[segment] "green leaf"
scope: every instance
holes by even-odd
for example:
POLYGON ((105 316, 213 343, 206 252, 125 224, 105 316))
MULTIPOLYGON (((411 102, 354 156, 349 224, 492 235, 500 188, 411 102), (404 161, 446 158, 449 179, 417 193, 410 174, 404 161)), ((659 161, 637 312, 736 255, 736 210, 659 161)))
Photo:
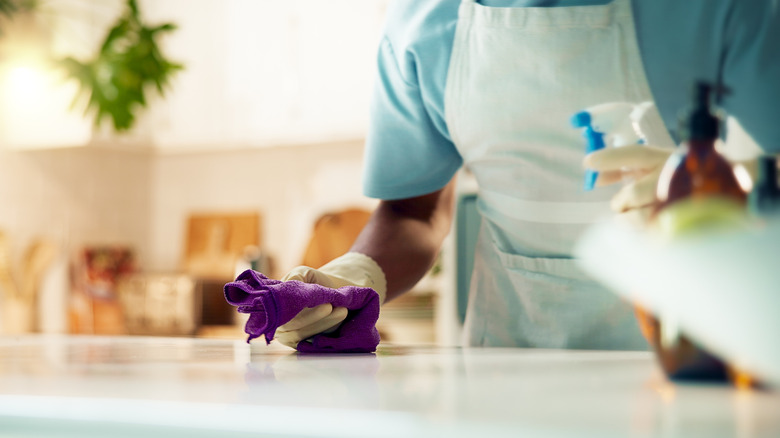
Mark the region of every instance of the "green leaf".
POLYGON ((130 129, 136 119, 137 112, 147 104, 146 89, 153 86, 161 96, 174 73, 185 68, 182 64, 171 62, 164 57, 156 41, 157 35, 177 29, 173 23, 166 23, 153 27, 146 26, 141 20, 140 11, 136 0, 127 0, 126 10, 109 30, 101 47, 94 59, 88 62, 82 62, 72 58, 60 59, 60 64, 66 74, 79 82, 81 88, 77 99, 88 94, 87 112, 95 112, 95 125, 99 126, 105 118, 110 118, 116 131, 124 131, 130 129))
POLYGON ((17 11, 17 7, 12 0, 0 0, 0 15, 4 15, 10 18, 13 13, 17 11))
POLYGON ((174 31, 172 30, 178 29, 176 25, 172 23, 165 23, 165 24, 154 27, 149 30, 153 33, 164 32, 174 31))

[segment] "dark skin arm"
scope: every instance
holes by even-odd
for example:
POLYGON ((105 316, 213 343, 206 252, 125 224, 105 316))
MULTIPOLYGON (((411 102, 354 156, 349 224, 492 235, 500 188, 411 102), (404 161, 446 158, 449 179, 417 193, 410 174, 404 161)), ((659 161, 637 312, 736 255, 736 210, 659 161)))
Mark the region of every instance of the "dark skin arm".
POLYGON ((428 271, 433 265, 443 242, 450 229, 454 207, 454 194, 455 178, 443 188, 427 195, 400 200, 381 201, 352 247, 351 251, 362 253, 371 257, 382 267, 387 280, 387 300, 391 300, 412 288, 428 271))

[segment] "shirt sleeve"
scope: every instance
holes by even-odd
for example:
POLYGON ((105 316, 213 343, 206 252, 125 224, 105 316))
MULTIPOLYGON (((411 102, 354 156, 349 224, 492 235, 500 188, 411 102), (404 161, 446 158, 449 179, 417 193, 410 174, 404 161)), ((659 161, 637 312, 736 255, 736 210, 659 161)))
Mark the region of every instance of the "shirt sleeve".
POLYGON ((780 61, 780 4, 776 1, 750 0, 734 0, 731 13, 726 23, 723 62, 723 82, 731 91, 724 97, 721 105, 728 114, 735 117, 762 149, 769 153, 780 153, 780 61))
MULTIPOLYGON (((402 199, 418 196, 433 192, 445 186, 462 164, 462 158, 447 135, 437 128, 427 110, 417 77, 404 77, 399 64, 399 59, 389 39, 384 38, 380 44, 378 56, 378 75, 375 82, 370 111, 370 126, 366 141, 363 182, 365 196, 387 200, 402 199)), ((405 64, 403 71, 415 71, 417 64, 412 55, 400 57, 405 64)))

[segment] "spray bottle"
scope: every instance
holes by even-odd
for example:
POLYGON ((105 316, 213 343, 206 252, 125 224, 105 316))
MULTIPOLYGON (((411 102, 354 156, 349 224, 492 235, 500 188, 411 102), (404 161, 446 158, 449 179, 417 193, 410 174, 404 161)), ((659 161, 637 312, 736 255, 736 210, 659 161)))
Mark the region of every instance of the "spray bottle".
MULTIPOLYGON (((644 102, 637 104, 626 102, 609 102, 590 107, 573 115, 571 119, 572 126, 576 128, 583 128, 583 135, 586 139, 586 154, 602 149, 607 146, 618 147, 634 144, 644 144, 646 136, 642 132, 642 121, 647 111, 654 106, 653 102, 644 102)), ((593 189, 599 172, 591 170, 586 170, 584 185, 584 190, 589 191, 593 189)))

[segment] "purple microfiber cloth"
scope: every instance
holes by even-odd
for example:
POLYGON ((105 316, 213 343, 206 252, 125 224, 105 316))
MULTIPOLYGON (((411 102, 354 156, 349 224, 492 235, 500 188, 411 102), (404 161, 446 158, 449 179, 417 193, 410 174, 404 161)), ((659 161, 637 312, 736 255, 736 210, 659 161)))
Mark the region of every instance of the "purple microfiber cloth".
POLYGON ((379 296, 377 292, 368 287, 347 286, 335 289, 316 284, 311 284, 298 281, 282 281, 270 279, 258 272, 251 270, 246 270, 237 277, 235 281, 226 284, 224 288, 225 299, 232 305, 238 306, 238 312, 250 314, 244 330, 249 335, 248 342, 264 334, 267 344, 272 340, 278 327, 290 321, 303 309, 329 303, 336 307, 346 307, 349 311, 346 319, 335 332, 319 334, 300 342, 296 348, 301 352, 374 352, 380 340, 376 325, 379 315, 379 296))

